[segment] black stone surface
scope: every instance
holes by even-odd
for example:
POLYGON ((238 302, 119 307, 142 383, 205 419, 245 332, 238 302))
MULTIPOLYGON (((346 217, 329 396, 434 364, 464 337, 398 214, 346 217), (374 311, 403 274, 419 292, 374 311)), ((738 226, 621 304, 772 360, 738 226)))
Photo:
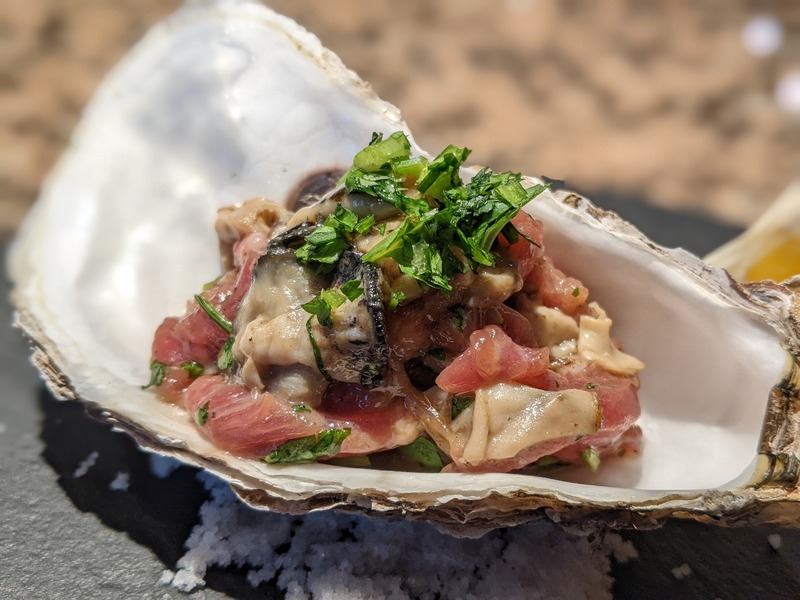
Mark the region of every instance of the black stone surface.
MULTIPOLYGON (((57 401, 45 390, 28 361, 28 350, 19 333, 0 325, 0 535, 0 599, 71 598, 181 598, 185 595, 157 583, 163 569, 174 569, 206 494, 191 468, 183 466, 166 479, 158 479, 151 473, 147 456, 139 451, 130 439, 89 418, 79 403, 57 401), (73 477, 76 467, 94 451, 98 452, 97 462, 83 477, 73 477), (109 484, 121 471, 130 474, 128 491, 111 491, 109 484)), ((671 522, 659 530, 623 533, 637 549, 640 558, 613 566, 614 598, 621 600, 647 598, 714 599, 800 598, 800 530, 764 526, 729 529, 696 523, 671 522), (773 548, 767 536, 780 535, 780 548, 773 548), (688 565, 692 572, 682 576, 682 565, 688 565)), ((703 254, 735 235, 738 231, 698 216, 673 213, 601 195, 594 202, 629 219, 657 242, 703 254)), ((218 568, 207 575, 208 588, 192 595, 197 599, 278 597, 274 586, 251 587, 239 570, 218 568)), ((7 301, 9 283, 3 279, 0 288, 0 323, 11 323, 11 310, 7 301)))

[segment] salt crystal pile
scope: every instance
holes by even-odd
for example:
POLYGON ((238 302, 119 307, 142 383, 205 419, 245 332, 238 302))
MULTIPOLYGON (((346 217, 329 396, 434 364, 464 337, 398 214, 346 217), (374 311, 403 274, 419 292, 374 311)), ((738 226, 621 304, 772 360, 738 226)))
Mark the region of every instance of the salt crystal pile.
POLYGON ((551 523, 542 522, 496 531, 478 539, 459 539, 441 533, 426 523, 390 522, 328 511, 309 514, 302 518, 253 510, 240 502, 225 483, 203 472, 200 476, 212 497, 200 508, 199 521, 186 543, 187 553, 178 561, 176 574, 166 571, 160 580, 188 593, 202 585, 209 566, 245 568, 251 585, 274 580, 289 600, 313 597, 318 600, 387 598, 391 600, 448 598, 475 599, 542 599, 573 598, 610 599, 613 580, 609 575, 612 557, 621 563, 637 556, 631 544, 616 534, 585 537, 572 536, 551 523))

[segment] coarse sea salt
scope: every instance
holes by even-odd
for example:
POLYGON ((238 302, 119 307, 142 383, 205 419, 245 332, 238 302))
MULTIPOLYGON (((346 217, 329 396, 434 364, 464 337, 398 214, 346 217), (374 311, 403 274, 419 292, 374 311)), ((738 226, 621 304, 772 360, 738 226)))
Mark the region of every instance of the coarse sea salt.
POLYGON ((113 491, 126 491, 129 489, 130 479, 130 474, 126 472, 119 472, 111 482, 108 488, 113 491))
POLYGON ((93 451, 79 464, 73 473, 73 478, 80 478, 87 474, 90 469, 95 465, 99 455, 99 451, 93 451))
POLYGON ((540 522, 492 532, 479 539, 458 539, 442 533, 426 523, 392 522, 326 511, 299 517, 254 510, 240 502, 225 483, 206 473, 199 474, 211 497, 199 510, 199 521, 186 542, 187 553, 177 562, 177 572, 170 578, 172 587, 189 592, 203 585, 207 570, 212 566, 244 568, 251 585, 274 580, 289 600, 308 598, 322 600, 386 598, 390 600, 450 598, 471 599, 541 599, 568 598, 611 599, 611 559, 621 562, 637 557, 633 546, 614 533, 591 536, 575 536, 550 523, 540 522))

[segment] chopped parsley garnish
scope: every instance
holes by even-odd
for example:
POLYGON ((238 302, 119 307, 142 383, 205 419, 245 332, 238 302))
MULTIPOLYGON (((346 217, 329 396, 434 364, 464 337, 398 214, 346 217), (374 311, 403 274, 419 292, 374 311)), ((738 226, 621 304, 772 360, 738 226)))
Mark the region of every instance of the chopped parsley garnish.
POLYGON ((465 410, 474 403, 474 397, 466 396, 455 396, 452 398, 451 409, 451 420, 456 418, 465 410))
POLYGON ((346 296, 348 300, 353 301, 362 295, 364 291, 359 280, 354 279, 348 281, 341 286, 341 292, 346 296))
POLYGON ((596 387, 595 383, 589 382, 586 384, 586 388, 590 390, 595 389, 596 387))
POLYGON ((203 405, 197 409, 195 416, 195 420, 198 425, 203 426, 207 422, 209 415, 209 402, 207 402, 203 405))
POLYGON ((195 294, 194 298, 202 310, 208 315, 210 319, 224 330, 228 334, 232 333, 233 329, 232 323, 215 307, 207 300, 198 294, 195 294))
POLYGON ((375 215, 369 215, 361 219, 353 212, 341 205, 337 205, 335 212, 331 215, 311 233, 305 237, 305 243, 296 252, 297 259, 304 263, 316 263, 318 272, 323 273, 331 272, 340 259, 343 252, 350 246, 354 233, 364 234, 375 224, 375 215))
POLYGON ((221 349, 218 355, 217 362, 218 369, 221 371, 225 371, 233 365, 235 361, 232 350, 233 343, 235 338, 231 334, 221 349))
POLYGON ((151 387, 157 387, 162 384, 165 376, 165 369, 167 365, 157 360, 153 360, 150 365, 150 379, 148 383, 141 388, 143 389, 147 389, 151 387))
POLYGON ((425 437, 419 437, 411 443, 397 448, 405 455, 418 463, 426 470, 436 472, 440 472, 444 465, 440 454, 436 445, 429 439, 425 437))
POLYGON ((324 365, 319 347, 313 335, 313 330, 312 326, 314 317, 316 317, 321 326, 329 328, 333 326, 332 311, 339 307, 347 300, 353 301, 363 293, 359 280, 350 280, 339 289, 331 288, 322 290, 319 295, 301 306, 307 312, 311 314, 306 323, 306 328, 316 365, 321 374, 328 380, 333 380, 324 365))
POLYGON ((348 297, 344 293, 334 288, 329 289, 323 289, 317 297, 302 305, 302 308, 313 316, 316 316, 318 321, 322 326, 329 327, 333 327, 332 310, 342 305, 348 297))
POLYGON ((574 297, 578 297, 580 294, 580 289, 577 287, 576 287, 572 290, 571 295, 574 297))
POLYGON ((509 222, 525 204, 546 189, 547 184, 539 184, 527 189, 522 186, 520 174, 498 173, 485 168, 464 185, 460 178, 460 169, 470 150, 450 145, 430 162, 422 158, 410 158, 410 142, 402 132, 396 132, 384 141, 380 135, 374 135, 372 143, 358 154, 353 166, 341 179, 348 191, 365 193, 393 205, 406 215, 400 226, 385 237, 363 257, 363 261, 375 263, 387 258, 394 259, 402 272, 428 287, 450 292, 450 281, 460 274, 481 265, 493 266, 496 262, 490 250, 501 231, 507 238, 516 240, 520 234, 509 222), (418 194, 408 195, 405 186, 409 177, 415 177, 418 194))
POLYGON ((311 410, 306 404, 302 403, 300 403, 292 405, 292 412, 296 413, 311 412, 311 410))
POLYGON ((391 293, 390 299, 388 307, 390 311, 394 311, 406 298, 406 294, 402 291, 396 291, 391 293))
POLYGON ((310 462, 322 458, 332 457, 339 453, 342 444, 351 432, 350 428, 335 429, 335 428, 318 434, 287 441, 280 445, 262 460, 267 463, 283 463, 310 462))
POLYGON ((182 369, 187 373, 189 377, 193 379, 198 377, 204 373, 204 369, 203 365, 194 360, 190 360, 181 364, 182 369))
POLYGON ((600 465, 601 460, 598 452, 592 447, 588 447, 581 451, 581 458, 585 465, 593 472, 597 471, 600 465))

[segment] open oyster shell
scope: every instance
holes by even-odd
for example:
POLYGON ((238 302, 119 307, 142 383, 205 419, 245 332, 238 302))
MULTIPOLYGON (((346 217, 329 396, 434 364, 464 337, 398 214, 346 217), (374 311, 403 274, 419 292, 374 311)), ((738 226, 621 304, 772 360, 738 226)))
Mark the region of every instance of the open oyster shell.
POLYGON ((224 0, 191 3, 147 35, 100 88, 62 161, 49 180, 12 249, 10 264, 18 322, 34 343, 34 360, 56 395, 83 400, 95 414, 134 436, 143 446, 208 469, 227 479, 242 498, 254 505, 295 513, 332 507, 394 517, 425 519, 465 535, 545 516, 562 521, 595 520, 618 526, 652 525, 670 516, 727 522, 746 521, 795 522, 798 516, 798 333, 790 290, 767 282, 744 287, 684 251, 659 248, 621 219, 568 192, 545 193, 529 210, 547 224, 546 243, 560 267, 584 280, 615 321, 616 336, 649 366, 640 378, 645 448, 637 460, 608 461, 595 475, 580 469, 558 473, 558 479, 516 474, 412 474, 353 469, 320 464, 278 466, 243 460, 216 449, 199 434, 184 411, 139 388, 147 380, 151 335, 164 316, 181 312, 185 299, 220 272, 213 226, 216 208, 259 195, 281 200, 308 174, 346 166, 374 131, 408 130, 396 108, 382 101, 311 34, 254 2, 224 0))

